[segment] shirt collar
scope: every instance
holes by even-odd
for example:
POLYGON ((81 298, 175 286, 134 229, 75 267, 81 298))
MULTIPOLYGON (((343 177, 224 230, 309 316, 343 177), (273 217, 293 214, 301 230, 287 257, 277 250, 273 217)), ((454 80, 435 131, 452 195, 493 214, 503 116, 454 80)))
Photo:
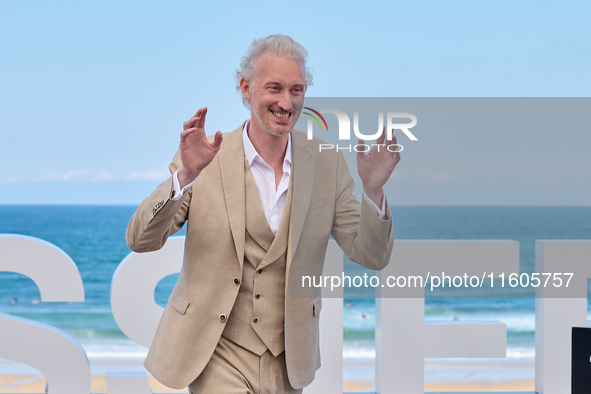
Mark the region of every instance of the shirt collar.
MULTIPOLYGON (((267 164, 264 160, 259 154, 256 150, 249 137, 247 131, 250 124, 250 120, 245 122, 243 129, 243 136, 244 154, 250 167, 255 159, 259 160, 263 163, 267 164)), ((288 143, 285 155, 283 164, 283 168, 284 172, 290 172, 291 164, 291 131, 289 134, 288 143)))

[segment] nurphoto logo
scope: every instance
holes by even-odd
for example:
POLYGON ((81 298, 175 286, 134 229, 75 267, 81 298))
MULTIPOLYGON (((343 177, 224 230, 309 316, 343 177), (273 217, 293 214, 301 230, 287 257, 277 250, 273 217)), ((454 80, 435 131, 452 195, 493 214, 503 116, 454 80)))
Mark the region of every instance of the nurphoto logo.
MULTIPOLYGON (((419 140, 408 130, 417 124, 417 120, 416 116, 410 113, 400 112, 388 112, 386 118, 386 127, 384 127, 384 112, 378 112, 378 125, 377 132, 373 134, 363 134, 359 129, 359 112, 353 112, 353 130, 356 137, 364 141, 373 140, 377 140, 386 131, 386 140, 392 140, 394 130, 401 130, 410 140, 415 141, 419 140), (410 123, 395 123, 395 120, 410 119, 410 123)), ((339 126, 339 141, 351 141, 351 124, 349 116, 343 111, 335 109, 322 109, 318 111, 308 107, 303 108, 312 112, 303 112, 310 117, 307 123, 307 139, 312 141, 313 137, 314 120, 319 125, 320 129, 328 131, 328 125, 322 114, 332 114, 336 115, 339 126)), ((319 151, 331 149, 352 151, 359 152, 369 152, 373 146, 377 146, 378 150, 385 145, 381 144, 337 144, 335 145, 326 143, 319 146, 319 151)), ((400 143, 387 146, 388 152, 403 151, 403 147, 400 143)))

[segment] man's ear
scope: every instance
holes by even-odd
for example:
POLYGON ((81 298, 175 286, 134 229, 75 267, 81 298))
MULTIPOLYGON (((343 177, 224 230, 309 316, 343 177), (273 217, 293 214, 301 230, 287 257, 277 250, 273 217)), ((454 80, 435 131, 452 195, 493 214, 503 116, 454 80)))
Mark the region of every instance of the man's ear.
POLYGON ((250 92, 251 87, 250 82, 247 80, 243 78, 240 81, 240 85, 242 93, 245 98, 250 101, 251 99, 251 90, 250 92))

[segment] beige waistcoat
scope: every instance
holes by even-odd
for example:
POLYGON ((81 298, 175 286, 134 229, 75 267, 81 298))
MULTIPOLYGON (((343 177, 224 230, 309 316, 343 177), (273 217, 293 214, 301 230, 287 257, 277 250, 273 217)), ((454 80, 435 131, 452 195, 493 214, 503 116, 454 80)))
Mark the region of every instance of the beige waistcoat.
POLYGON ((284 332, 285 298, 285 280, 286 260, 289 230, 291 194, 289 190, 286 200, 277 234, 274 235, 265 217, 253 176, 245 158, 245 192, 246 216, 245 225, 246 229, 243 273, 237 298, 222 335, 255 354, 262 355, 268 348, 275 357, 285 350, 284 332))

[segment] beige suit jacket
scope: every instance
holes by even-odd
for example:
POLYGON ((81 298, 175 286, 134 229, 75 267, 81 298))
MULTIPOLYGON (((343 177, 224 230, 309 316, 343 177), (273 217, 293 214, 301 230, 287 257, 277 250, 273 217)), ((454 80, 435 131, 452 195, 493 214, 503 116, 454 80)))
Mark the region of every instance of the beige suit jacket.
MULTIPOLYGON (((130 222, 127 233, 127 243, 136 253, 161 249, 169 236, 178 231, 187 220, 184 260, 179 278, 165 309, 145 363, 146 368, 162 383, 173 388, 185 388, 199 375, 212 356, 234 304, 239 288, 233 279, 241 278, 244 260, 245 216, 244 156, 241 127, 225 135, 220 150, 210 165, 202 171, 192 188, 178 201, 172 201, 172 177, 160 185, 139 207, 130 222)), ((389 260, 393 243, 393 233, 389 208, 386 221, 379 219, 364 200, 361 206, 352 194, 354 184, 342 154, 332 151, 319 152, 318 146, 322 141, 316 139, 309 141, 304 133, 292 131, 292 172, 291 177, 292 197, 290 233, 286 271, 285 334, 285 356, 290 383, 295 388, 301 388, 311 383, 320 364, 318 337, 319 315, 321 308, 320 288, 314 288, 307 298, 290 297, 290 280, 305 275, 322 275, 325 254, 330 234, 336 240, 349 259, 371 269, 383 269, 389 260)), ((181 165, 178 152, 169 168, 172 174, 181 165)))

